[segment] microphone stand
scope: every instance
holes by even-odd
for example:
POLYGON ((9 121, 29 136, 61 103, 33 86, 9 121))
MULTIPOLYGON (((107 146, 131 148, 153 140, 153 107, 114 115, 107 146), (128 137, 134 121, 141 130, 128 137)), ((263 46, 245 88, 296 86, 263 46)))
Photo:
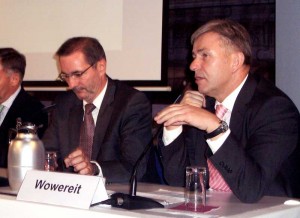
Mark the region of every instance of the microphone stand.
MULTIPOLYGON (((139 166, 141 161, 142 161, 144 157, 148 152, 152 146, 151 141, 145 148, 143 152, 140 156, 138 160, 137 160, 133 169, 133 170, 130 181, 130 188, 129 192, 131 196, 136 196, 137 186, 137 170, 139 166)), ((158 135, 157 133, 155 136, 155 138, 157 134, 158 135)), ((159 129, 161 129, 160 127, 159 129)))
POLYGON ((129 194, 117 193, 112 194, 109 200, 100 203, 103 203, 111 205, 111 206, 130 210, 139 209, 164 208, 164 206, 158 202, 153 200, 153 199, 148 198, 139 196, 136 195, 137 189, 137 174, 138 168, 141 162, 149 151, 152 146, 153 142, 153 141, 158 135, 161 131, 164 125, 160 125, 154 136, 151 141, 147 145, 140 156, 139 157, 134 166, 130 181, 130 187, 129 194))
MULTIPOLYGON (((147 145, 140 156, 139 157, 134 166, 130 181, 130 187, 129 194, 119 193, 115 193, 111 195, 110 199, 91 205, 92 206, 94 206, 100 204, 107 204, 113 206, 111 207, 116 207, 130 210, 139 209, 161 208, 164 208, 164 206, 158 202, 146 197, 136 196, 137 186, 137 171, 141 161, 142 161, 152 146, 153 144, 153 140, 155 140, 163 129, 163 125, 160 125, 156 131, 155 135, 153 136, 151 140, 147 145)), ((174 104, 178 102, 181 97, 181 93, 176 99, 174 102, 174 104)))

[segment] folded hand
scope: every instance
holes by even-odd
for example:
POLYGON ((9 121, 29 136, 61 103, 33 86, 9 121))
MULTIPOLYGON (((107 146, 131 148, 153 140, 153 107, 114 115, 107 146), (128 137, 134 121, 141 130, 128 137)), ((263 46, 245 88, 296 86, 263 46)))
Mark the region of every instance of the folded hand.
POLYGON ((67 168, 71 166, 72 166, 74 167, 74 171, 80 173, 78 174, 87 175, 92 175, 93 173, 93 169, 89 159, 84 153, 82 149, 81 148, 77 148, 77 149, 68 155, 64 160, 65 164, 67 168))

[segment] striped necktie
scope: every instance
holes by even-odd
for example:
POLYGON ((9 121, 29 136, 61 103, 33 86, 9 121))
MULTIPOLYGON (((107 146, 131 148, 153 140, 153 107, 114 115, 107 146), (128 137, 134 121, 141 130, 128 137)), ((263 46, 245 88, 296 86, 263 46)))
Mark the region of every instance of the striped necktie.
MULTIPOLYGON (((226 191, 228 192, 231 191, 230 187, 228 186, 226 182, 222 176, 209 159, 207 159, 208 166, 209 172, 209 185, 213 190, 226 191)), ((215 111, 216 116, 220 119, 223 119, 224 116, 228 110, 228 109, 221 104, 217 104, 219 105, 216 105, 216 113, 215 111)))
POLYGON ((216 109, 215 113, 218 118, 222 120, 223 120, 225 114, 227 113, 228 109, 221 104, 217 104, 219 105, 216 105, 216 109))
POLYGON ((92 111, 96 108, 95 105, 91 104, 86 104, 85 107, 84 121, 82 122, 80 134, 80 146, 83 150, 86 156, 90 158, 91 159, 92 150, 94 133, 95 127, 94 121, 92 115, 92 111))
POLYGON ((0 119, 1 121, 2 112, 4 108, 4 107, 5 106, 0 104, 0 119))

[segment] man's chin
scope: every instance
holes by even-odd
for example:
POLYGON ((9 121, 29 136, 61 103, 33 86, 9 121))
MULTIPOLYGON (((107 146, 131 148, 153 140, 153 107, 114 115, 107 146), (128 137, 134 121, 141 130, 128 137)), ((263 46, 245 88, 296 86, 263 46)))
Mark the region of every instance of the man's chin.
POLYGON ((73 93, 77 94, 76 95, 78 99, 83 100, 84 100, 84 99, 86 96, 83 92, 77 91, 73 93))
POLYGON ((203 86, 204 84, 204 80, 202 79, 198 79, 196 80, 195 81, 195 82, 198 87, 198 88, 203 86))
POLYGON ((207 91, 205 87, 206 87, 205 84, 200 82, 196 82, 197 87, 199 92, 203 94, 206 94, 206 90, 207 91))

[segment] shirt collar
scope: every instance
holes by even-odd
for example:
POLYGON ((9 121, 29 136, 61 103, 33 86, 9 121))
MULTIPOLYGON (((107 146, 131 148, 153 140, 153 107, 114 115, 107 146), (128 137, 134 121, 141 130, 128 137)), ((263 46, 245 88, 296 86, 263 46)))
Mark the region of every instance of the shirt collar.
POLYGON ((7 108, 10 108, 13 103, 15 99, 19 93, 21 89, 21 86, 19 86, 17 90, 4 102, 1 104, 3 105, 7 108))
POLYGON ((221 104, 226 107, 229 111, 232 111, 234 104, 239 93, 241 89, 246 81, 248 77, 248 75, 247 75, 240 85, 229 95, 226 97, 222 103, 216 101, 216 104, 214 105, 221 104))
MULTIPOLYGON (((103 89, 98 96, 94 99, 93 103, 98 110, 99 110, 103 101, 105 93, 106 93, 108 82, 108 80, 107 80, 105 85, 103 89)), ((85 108, 85 105, 88 103, 85 101, 83 101, 83 108, 85 108)))

